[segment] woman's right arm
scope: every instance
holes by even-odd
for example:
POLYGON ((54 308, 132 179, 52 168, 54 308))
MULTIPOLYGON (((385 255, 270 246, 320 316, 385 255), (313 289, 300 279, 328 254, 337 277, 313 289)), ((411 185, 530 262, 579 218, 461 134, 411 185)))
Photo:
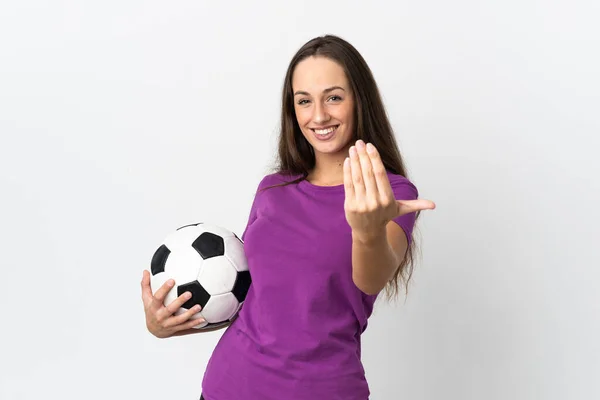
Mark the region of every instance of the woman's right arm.
MULTIPOLYGON (((202 330, 192 328, 206 321, 202 318, 198 319, 191 319, 192 316, 201 310, 199 305, 196 306, 179 315, 174 315, 190 297, 190 293, 188 292, 182 294, 165 307, 164 300, 174 284, 173 280, 167 280, 153 295, 150 283, 150 272, 144 269, 141 283, 142 297, 146 320, 146 324, 148 331, 158 338, 167 338, 173 336, 191 333, 204 332, 210 331, 211 329, 202 330)), ((225 327, 221 326, 212 330, 225 327)))
POLYGON ((229 327, 232 323, 233 321, 226 324, 221 325, 210 328, 202 329, 190 328, 192 329, 187 329, 175 332, 172 336, 180 336, 197 333, 210 332, 218 330, 229 327))

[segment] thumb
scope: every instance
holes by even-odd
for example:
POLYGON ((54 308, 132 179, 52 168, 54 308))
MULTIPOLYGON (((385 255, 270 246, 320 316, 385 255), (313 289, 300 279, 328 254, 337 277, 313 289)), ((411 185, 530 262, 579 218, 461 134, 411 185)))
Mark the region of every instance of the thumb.
POLYGON ((437 207, 433 201, 424 199, 418 199, 416 200, 396 200, 397 208, 398 209, 397 214, 398 217, 407 214, 423 210, 430 209, 434 209, 437 207))

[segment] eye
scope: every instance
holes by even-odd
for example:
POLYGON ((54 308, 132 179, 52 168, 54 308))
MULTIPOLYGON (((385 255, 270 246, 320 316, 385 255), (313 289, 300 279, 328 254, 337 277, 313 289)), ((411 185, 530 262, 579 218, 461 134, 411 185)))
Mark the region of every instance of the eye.
POLYGON ((342 100, 340 96, 334 95, 330 97, 329 100, 338 99, 338 100, 342 100))
POLYGON ((298 105, 302 105, 307 104, 305 103, 309 101, 305 99, 302 99, 297 102, 298 105))

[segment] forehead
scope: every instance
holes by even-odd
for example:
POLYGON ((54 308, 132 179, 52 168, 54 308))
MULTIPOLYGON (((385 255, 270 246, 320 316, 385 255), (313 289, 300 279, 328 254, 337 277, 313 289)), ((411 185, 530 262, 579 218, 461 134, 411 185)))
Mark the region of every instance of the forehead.
POLYGON ((292 86, 294 91, 298 90, 302 90, 310 92, 319 92, 324 89, 333 86, 340 86, 347 89, 348 87, 346 76, 342 66, 328 58, 311 56, 298 63, 294 71, 292 78, 292 86))

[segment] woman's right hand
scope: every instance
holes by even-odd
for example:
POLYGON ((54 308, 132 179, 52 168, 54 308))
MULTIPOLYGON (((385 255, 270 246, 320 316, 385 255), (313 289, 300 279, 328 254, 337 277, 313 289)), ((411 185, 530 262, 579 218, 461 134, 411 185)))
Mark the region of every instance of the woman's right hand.
POLYGON ((164 300, 170 290, 171 290, 175 283, 172 279, 165 282, 153 295, 150 283, 150 274, 148 270, 144 270, 141 283, 142 297, 145 313, 147 330, 158 338, 168 338, 181 331, 190 329, 204 322, 204 318, 194 319, 189 319, 202 309, 197 305, 180 315, 173 315, 191 296, 190 292, 185 292, 165 307, 164 300))

